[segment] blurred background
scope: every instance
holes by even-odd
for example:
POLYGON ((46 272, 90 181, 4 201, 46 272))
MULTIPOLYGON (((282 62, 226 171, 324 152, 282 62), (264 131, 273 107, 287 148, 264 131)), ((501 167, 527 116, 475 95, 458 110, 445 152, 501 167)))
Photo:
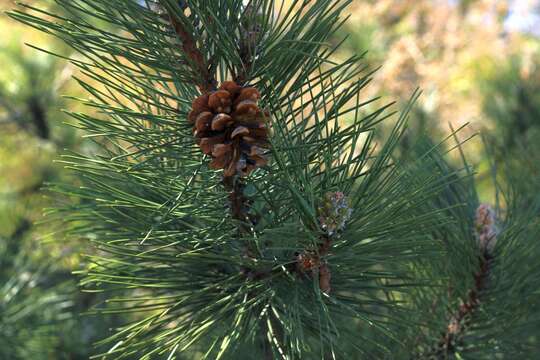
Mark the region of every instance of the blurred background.
MULTIPOLYGON (((412 113, 409 132, 400 145, 403 152, 423 133, 439 140, 464 124, 471 124, 458 134, 461 140, 481 133, 465 145, 469 161, 477 166, 481 197, 489 201, 493 199, 494 190, 490 169, 495 165, 501 174, 510 173, 521 179, 514 187, 533 197, 537 197, 540 150, 540 0, 354 0, 349 19, 340 33, 348 37, 338 57, 343 58, 360 52, 371 69, 380 67, 364 97, 381 96, 404 105, 418 86, 424 92, 412 113)), ((99 319, 89 314, 93 306, 102 306, 99 294, 80 293, 77 287, 77 276, 71 272, 86 266, 84 254, 93 251, 77 238, 65 238, 55 222, 44 216, 51 206, 70 200, 43 190, 44 185, 60 181, 78 183, 62 165, 60 155, 66 152, 93 152, 93 144, 69 124, 73 121, 63 110, 78 112, 80 104, 63 95, 86 97, 84 90, 71 78, 78 75, 68 62, 25 45, 29 43, 52 52, 75 56, 64 44, 33 29, 19 25, 3 14, 0 18, 0 261, 0 359, 85 359, 97 350, 92 345, 117 323, 115 318, 99 319)), ((48 9, 55 8, 54 2, 45 0, 34 1, 26 0, 27 4, 48 9)), ((14 0, 0 1, 2 11, 15 8, 14 0)))

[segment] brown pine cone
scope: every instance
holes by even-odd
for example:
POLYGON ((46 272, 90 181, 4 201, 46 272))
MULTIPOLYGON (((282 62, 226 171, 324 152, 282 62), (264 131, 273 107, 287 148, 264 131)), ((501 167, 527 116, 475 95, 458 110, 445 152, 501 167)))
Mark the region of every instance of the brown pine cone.
POLYGON ((224 169, 224 176, 228 177, 236 175, 246 176, 255 169, 267 164, 267 158, 265 154, 269 147, 269 114, 258 107, 258 101, 261 95, 254 87, 242 87, 232 81, 227 81, 222 84, 218 90, 201 96, 195 99, 192 104, 192 109, 188 116, 188 120, 194 125, 194 134, 203 153, 213 156, 209 167, 216 169, 224 169))

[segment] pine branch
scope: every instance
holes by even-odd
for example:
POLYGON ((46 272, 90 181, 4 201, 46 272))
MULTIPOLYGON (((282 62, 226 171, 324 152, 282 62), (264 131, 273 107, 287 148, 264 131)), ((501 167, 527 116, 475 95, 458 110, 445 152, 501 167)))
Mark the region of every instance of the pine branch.
POLYGON ((81 176, 81 187, 58 186, 57 190, 82 200, 54 213, 63 221, 67 221, 72 235, 89 239, 99 250, 83 273, 82 288, 108 293, 110 306, 102 312, 134 315, 100 344, 109 344, 111 350, 99 356, 123 360, 135 354, 142 360, 163 356, 172 358, 189 348, 201 351, 203 359, 237 358, 242 352, 254 357, 333 358, 377 357, 392 348, 381 342, 398 343, 391 324, 402 317, 400 296, 428 281, 412 277, 408 263, 422 258, 436 258, 435 246, 427 234, 441 224, 440 208, 429 207, 434 196, 458 175, 450 170, 439 178, 431 174, 411 182, 407 165, 391 156, 403 133, 409 107, 403 112, 381 147, 375 146, 374 127, 391 116, 390 109, 360 95, 373 74, 355 56, 339 64, 332 60, 338 46, 331 45, 331 36, 344 20, 339 15, 350 1, 320 0, 262 1, 260 16, 262 27, 254 51, 245 51, 245 7, 241 0, 191 1, 189 17, 173 1, 161 2, 168 10, 169 23, 164 27, 161 15, 133 1, 94 0, 90 2, 58 0, 64 7, 85 17, 43 19, 51 14, 14 12, 17 19, 60 37, 85 57, 72 60, 86 77, 78 80, 92 99, 82 101, 99 114, 71 114, 101 150, 99 155, 66 154, 64 164, 81 176), (348 199, 347 206, 334 206, 340 202, 327 194, 339 194, 348 199), (93 25, 86 17, 109 23, 112 28, 93 25), (221 85, 215 90, 208 86, 208 74, 221 85), (172 18, 182 26, 173 31, 172 18), (203 93, 199 98, 193 80, 203 93), (171 38, 184 42, 179 48, 171 38), (188 18, 200 20, 197 27, 188 18))
POLYGON ((422 356, 421 358, 432 359, 434 358, 443 360, 448 358, 458 352, 458 346, 462 347, 466 345, 461 340, 470 325, 470 319, 478 309, 482 301, 481 294, 486 288, 494 259, 487 253, 480 257, 479 262, 479 269, 474 275, 474 287, 468 291, 467 297, 456 312, 451 316, 446 330, 435 348, 429 353, 422 356))
MULTIPOLYGON (((177 13, 170 6, 167 1, 162 0, 164 6, 167 10, 167 17, 179 38, 181 42, 183 52, 192 67, 194 73, 199 75, 199 79, 197 84, 202 93, 206 93, 216 90, 217 82, 212 73, 210 64, 198 47, 196 39, 193 36, 192 32, 189 31, 178 17, 177 13)), ((189 5, 185 2, 181 2, 182 6, 182 11, 189 9, 189 5)))
POLYGON ((487 205, 484 204, 479 206, 476 212, 475 226, 479 249, 481 254, 479 257, 479 267, 474 276, 474 287, 468 291, 467 297, 460 306, 458 310, 452 315, 446 331, 432 355, 436 355, 439 358, 444 359, 456 352, 456 344, 460 342, 460 339, 466 331, 471 317, 481 304, 481 298, 482 294, 486 289, 492 268, 495 260, 492 254, 495 245, 497 241, 497 232, 495 216, 493 209, 487 205))
POLYGON ((260 46, 259 42, 264 34, 264 26, 259 20, 264 17, 262 15, 263 0, 250 0, 246 7, 244 9, 240 20, 241 24, 239 44, 239 56, 241 60, 241 66, 233 72, 233 77, 234 81, 240 84, 245 84, 248 80, 249 73, 252 69, 258 50, 260 46))

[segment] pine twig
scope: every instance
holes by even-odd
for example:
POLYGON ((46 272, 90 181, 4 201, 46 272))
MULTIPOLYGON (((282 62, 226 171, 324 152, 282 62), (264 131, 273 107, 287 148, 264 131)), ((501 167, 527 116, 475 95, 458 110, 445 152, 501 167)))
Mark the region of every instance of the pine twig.
POLYGON ((233 76, 235 81, 240 84, 244 84, 248 79, 248 73, 253 66, 256 55, 257 44, 260 39, 262 28, 261 30, 262 25, 257 22, 257 16, 261 5, 259 0, 252 0, 245 8, 242 15, 243 20, 239 44, 239 54, 242 62, 241 67, 235 75, 233 76))
POLYGON ((177 35, 181 41, 183 53, 186 55, 190 64, 193 68, 194 72, 200 75, 197 85, 202 93, 208 93, 216 89, 217 85, 217 81, 212 74, 208 62, 203 54, 198 47, 196 39, 192 35, 169 9, 167 16, 177 35))
POLYGON ((460 305, 458 309, 451 317, 446 330, 441 337, 436 348, 430 354, 429 358, 446 359, 451 354, 455 354, 457 342, 464 334, 467 329, 467 321, 478 308, 481 302, 481 293, 486 287, 488 278, 491 272, 492 256, 486 252, 480 258, 480 263, 478 271, 474 275, 474 287, 468 293, 466 301, 460 305))
POLYGON ((481 295, 487 286, 488 279, 492 269, 493 257, 493 250, 497 241, 498 229, 496 224, 497 222, 495 211, 487 204, 480 204, 476 211, 474 226, 475 226, 475 236, 479 250, 479 267, 474 276, 474 287, 470 289, 465 300, 451 316, 446 329, 443 333, 436 346, 428 353, 420 358, 426 357, 430 359, 447 359, 449 355, 455 354, 460 341, 470 324, 471 317, 481 304, 481 295))
MULTIPOLYGON (((335 236, 345 228, 347 222, 352 214, 352 210, 346 196, 341 192, 328 192, 325 196, 318 210, 319 214, 318 224, 313 224, 313 230, 320 233, 319 238, 319 243, 316 249, 305 249, 300 253, 296 253, 293 261, 287 266, 287 270, 291 273, 301 276, 310 273, 319 277, 319 287, 324 294, 329 294, 331 290, 331 272, 329 267, 324 258, 331 250, 335 236)), ((281 269, 275 269, 270 271, 257 272, 249 275, 252 277, 259 279, 271 276, 277 271, 281 272, 281 269)))
POLYGON ((226 190, 229 191, 229 197, 231 214, 232 218, 240 222, 239 229, 239 237, 250 232, 250 228, 249 223, 251 222, 249 214, 249 206, 248 201, 244 194, 245 185, 241 178, 235 176, 223 177, 223 184, 226 190))

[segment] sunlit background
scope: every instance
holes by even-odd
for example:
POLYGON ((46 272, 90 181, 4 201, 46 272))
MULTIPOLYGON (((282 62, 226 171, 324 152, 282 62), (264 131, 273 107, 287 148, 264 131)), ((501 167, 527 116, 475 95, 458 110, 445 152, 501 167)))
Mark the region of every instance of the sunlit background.
MULTIPOLYGON (((364 97, 382 96, 401 105, 406 103, 417 87, 424 92, 411 115, 410 130, 402 144, 404 149, 419 136, 427 134, 435 139, 442 139, 455 129, 469 123, 457 136, 462 140, 479 133, 466 145, 472 163, 476 165, 483 198, 490 200, 494 192, 489 169, 497 164, 502 171, 523 171, 524 189, 537 177, 540 143, 540 0, 357 0, 349 10, 350 16, 340 34, 348 38, 337 56, 344 59, 352 53, 364 53, 365 64, 374 69, 380 67, 364 97)), ((92 152, 92 144, 68 124, 74 122, 64 111, 84 111, 68 97, 86 97, 74 79, 77 75, 68 62, 25 45, 32 44, 45 50, 72 56, 71 50, 57 40, 2 16, 0 38, 0 314, 0 359, 8 359, 3 351, 10 346, 10 338, 16 332, 7 325, 28 316, 26 348, 16 349, 23 354, 33 348, 45 349, 43 359, 85 359, 94 351, 91 344, 102 336, 114 324, 115 318, 106 320, 80 315, 101 302, 98 295, 78 293, 74 271, 84 265, 84 252, 92 251, 76 239, 65 238, 55 222, 48 222, 44 215, 55 203, 69 200, 42 190, 45 185, 59 181, 78 183, 62 165, 60 154, 67 152, 92 152), (41 300, 34 311, 22 312, 19 305, 33 296, 41 300), (38 329, 31 327, 34 317, 48 317, 48 326, 38 329)), ((25 2, 45 9, 54 7, 53 1, 32 1, 25 2)), ((16 5, 10 0, 0 2, 3 11, 16 5)))

